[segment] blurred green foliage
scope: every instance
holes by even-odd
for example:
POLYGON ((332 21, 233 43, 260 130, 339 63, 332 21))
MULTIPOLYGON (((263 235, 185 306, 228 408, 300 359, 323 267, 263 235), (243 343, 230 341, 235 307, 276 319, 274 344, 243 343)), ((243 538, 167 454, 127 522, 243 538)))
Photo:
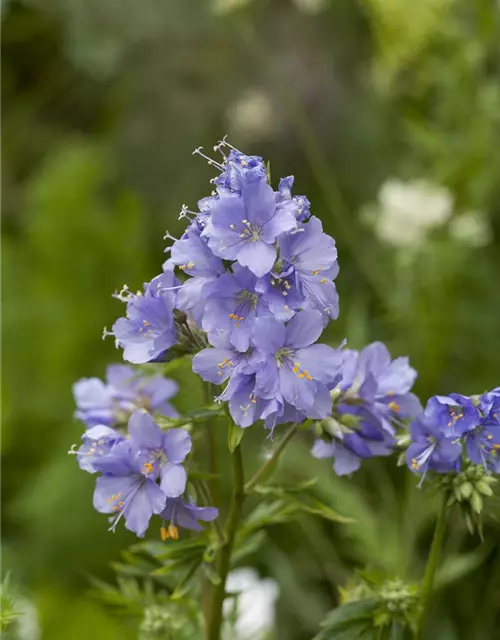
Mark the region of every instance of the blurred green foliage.
MULTIPOLYGON (((3 93, 3 347, 2 556, 12 584, 37 607, 44 639, 136 638, 138 625, 117 615, 89 593, 91 577, 113 581, 110 564, 133 539, 127 533, 108 534, 105 518, 92 510, 92 482, 65 453, 80 436, 80 427, 72 421, 71 383, 81 376, 103 375, 107 363, 120 359, 111 342, 99 340, 104 323, 110 325, 122 309, 109 295, 125 282, 135 288, 161 269, 164 231, 178 232, 177 214, 184 202, 192 208, 208 190, 209 168, 189 154, 195 146, 212 144, 229 131, 232 143, 271 160, 273 179, 295 173, 297 193, 305 193, 339 246, 341 318, 329 328, 328 338, 337 344, 345 335, 354 349, 376 339, 385 340, 395 356, 407 354, 419 372, 417 391, 422 399, 439 392, 478 393, 500 384, 500 249, 500 166, 496 158, 500 140, 500 7, 492 0, 366 0, 326 0, 307 13, 307 2, 253 0, 231 10, 230 3, 196 0, 127 2, 71 0, 11 0, 3 5, 2 77, 3 93), (390 177, 425 177, 452 190, 457 212, 475 208, 484 211, 494 232, 490 244, 481 250, 456 243, 441 229, 416 253, 392 251, 362 226, 359 210, 375 199, 380 184, 390 177), (276 125, 271 129, 234 121, 232 105, 256 89, 271 103, 276 125)), ((337 478, 328 466, 311 460, 304 441, 292 444, 279 471, 284 482, 302 482, 318 475, 314 496, 356 523, 344 525, 305 515, 273 526, 245 560, 279 581, 278 638, 289 640, 312 638, 325 614, 339 602, 339 586, 346 586, 354 570, 368 565, 386 576, 415 581, 420 577, 430 539, 434 499, 391 461, 370 461, 353 479, 337 478)), ((492 640, 500 619, 500 560, 498 502, 486 516, 483 543, 470 537, 459 517, 451 523, 432 619, 439 640, 492 640)), ((183 382, 180 407, 189 410, 198 384, 182 366, 170 374, 183 382)), ((257 426, 243 441, 250 458, 260 456, 263 434, 257 426)), ((222 457, 227 436, 219 436, 222 457)))

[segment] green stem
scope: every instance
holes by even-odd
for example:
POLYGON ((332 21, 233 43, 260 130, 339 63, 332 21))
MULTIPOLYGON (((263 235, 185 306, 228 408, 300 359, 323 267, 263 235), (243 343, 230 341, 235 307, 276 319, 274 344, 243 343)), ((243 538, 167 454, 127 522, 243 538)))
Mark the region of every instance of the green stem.
POLYGON ((428 559, 424 576, 422 583, 420 599, 420 611, 415 636, 415 640, 422 640, 423 634, 426 622, 428 616, 430 603, 433 590, 434 580, 443 543, 446 527, 447 504, 449 496, 445 493, 436 523, 432 544, 428 559))
POLYGON ((244 469, 240 444, 235 449, 232 456, 233 470, 233 493, 225 530, 225 539, 221 546, 218 565, 218 574, 221 581, 213 587, 209 610, 209 616, 207 628, 207 640, 220 640, 220 635, 223 618, 222 614, 223 604, 226 594, 226 582, 231 562, 231 556, 238 527, 241 519, 243 502, 245 498, 244 469))
POLYGON ((271 456, 255 474, 245 486, 245 493, 250 493, 261 480, 266 477, 287 445, 288 443, 297 432, 297 424, 293 424, 287 431, 271 456))
MULTIPOLYGON (((208 444, 209 470, 214 476, 209 482, 210 491, 214 504, 218 505, 220 497, 220 490, 218 472, 218 466, 217 427, 217 417, 213 417, 208 420, 207 426, 208 434, 208 444)), ((206 404, 209 405, 213 404, 214 400, 214 395, 213 386, 210 382, 205 387, 205 396, 206 404)))

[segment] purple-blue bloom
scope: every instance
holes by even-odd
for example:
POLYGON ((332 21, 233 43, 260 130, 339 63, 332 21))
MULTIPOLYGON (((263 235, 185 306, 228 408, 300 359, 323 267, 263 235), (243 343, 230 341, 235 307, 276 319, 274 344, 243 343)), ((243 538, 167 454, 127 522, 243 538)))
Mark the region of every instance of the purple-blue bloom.
POLYGON ((152 412, 158 412, 163 415, 171 417, 178 417, 177 411, 168 401, 177 393, 178 387, 177 383, 160 375, 146 376, 135 371, 132 367, 125 365, 111 365, 107 368, 106 383, 97 378, 84 378, 73 384, 73 392, 77 408, 74 416, 82 421, 89 427, 100 424, 110 426, 127 422, 131 413, 140 407, 152 412))
POLYGON ((160 487, 166 497, 173 498, 179 497, 185 490, 187 479, 186 471, 182 465, 192 446, 191 438, 188 432, 181 428, 169 429, 164 432, 156 424, 146 411, 141 410, 135 412, 130 418, 128 428, 131 443, 138 456, 142 461, 142 469, 147 473, 149 477, 160 478, 160 487))
POLYGON ((233 274, 224 274, 205 288, 204 293, 206 304, 201 327, 207 332, 209 341, 216 344, 220 341, 220 335, 228 336, 229 343, 239 351, 246 352, 249 348, 255 318, 262 315, 269 315, 269 309, 262 295, 256 291, 257 278, 249 269, 236 267, 233 274))
POLYGON ((479 397, 477 405, 481 416, 479 424, 473 429, 466 432, 465 437, 466 452, 470 460, 475 464, 482 465, 496 473, 500 472, 500 387, 490 392, 484 394, 479 397))
POLYGON ((408 357, 399 357, 392 360, 389 352, 382 342, 374 342, 359 352, 347 349, 342 351, 342 380, 339 386, 341 393, 336 410, 340 414, 353 412, 353 400, 361 403, 366 413, 366 419, 369 415, 374 425, 389 433, 394 434, 393 423, 417 417, 422 409, 418 399, 410 390, 417 376, 417 372, 409 365, 408 357))
POLYGON ((110 454, 115 444, 121 442, 125 439, 123 435, 117 431, 105 425, 96 425, 89 428, 82 436, 83 443, 78 450, 72 449, 69 453, 76 454, 79 465, 81 469, 90 473, 94 473, 99 470, 93 464, 101 458, 110 454))
POLYGON ((94 465, 105 474, 97 479, 96 484, 93 503, 96 510, 102 513, 112 514, 110 529, 114 531, 119 521, 124 518, 126 527, 140 537, 144 535, 152 515, 161 513, 165 507, 167 497, 155 481, 155 477, 144 464, 142 459, 134 449, 128 440, 115 445, 111 455, 101 457, 94 465))
POLYGON ((285 401, 308 417, 317 418, 324 418, 331 412, 332 400, 327 386, 333 386, 338 382, 341 359, 337 351, 325 344, 314 344, 321 334, 323 327, 322 316, 318 311, 299 311, 286 325, 274 318, 266 317, 256 319, 252 341, 258 352, 264 357, 256 373, 256 396, 266 399, 274 398, 283 405, 285 401))
POLYGON ((295 232, 281 235, 279 239, 280 257, 284 262, 283 270, 288 273, 287 269, 290 265, 294 268, 296 284, 308 307, 319 310, 326 318, 337 319, 339 311, 338 295, 333 281, 338 274, 337 251, 334 239, 323 232, 321 221, 313 216, 305 224, 300 224, 295 232))
POLYGON ((169 538, 178 539, 179 536, 178 527, 198 531, 204 530, 198 521, 210 522, 217 518, 219 512, 217 508, 213 507, 200 507, 191 502, 187 502, 179 498, 168 498, 166 504, 165 509, 160 513, 160 517, 163 521, 161 532, 162 539, 165 540, 169 538), (165 527, 165 521, 169 523, 168 527, 165 527))
MULTIPOLYGON (((224 161, 221 167, 221 174, 213 181, 216 185, 230 191, 240 193, 245 186, 266 179, 267 175, 266 169, 263 160, 260 156, 249 156, 240 152, 233 148, 226 158, 224 155, 224 161)), ((222 153, 223 143, 219 147, 222 153)))
POLYGON ((175 344, 177 340, 176 330, 173 313, 175 305, 175 292, 178 282, 171 271, 166 271, 144 285, 144 293, 133 294, 127 290, 117 296, 127 304, 126 317, 119 318, 113 326, 112 332, 116 340, 116 345, 122 347, 124 359, 132 363, 143 363, 158 360, 168 348, 175 344))
POLYGON ((478 408, 469 397, 454 393, 447 396, 433 396, 428 402, 424 412, 425 419, 439 427, 445 436, 450 437, 462 436, 479 425, 481 416, 478 408))
POLYGON ((275 243, 277 237, 295 228, 297 222, 292 212, 286 207, 278 206, 272 188, 263 179, 244 185, 240 194, 230 192, 226 193, 219 193, 219 198, 212 206, 210 219, 201 235, 208 238, 208 245, 215 255, 228 260, 237 260, 240 265, 248 267, 256 276, 261 277, 270 272, 277 258, 275 243))
POLYGON ((180 270, 191 277, 185 280, 178 290, 176 303, 178 308, 186 312, 190 311, 198 324, 200 324, 205 305, 206 287, 224 273, 224 267, 221 259, 214 255, 208 246, 206 239, 201 238, 198 227, 194 228, 187 236, 175 241, 170 249, 172 257, 164 264, 178 266, 180 270))
POLYGON ((277 203, 286 203, 293 208, 290 210, 292 210, 297 220, 303 222, 309 218, 310 214, 310 201, 304 196, 292 196, 291 191, 294 180, 294 176, 288 176, 280 180, 276 197, 277 203))
POLYGON ((286 271, 276 272, 273 271, 262 278, 259 279, 256 285, 256 291, 261 293, 271 313, 278 319, 283 321, 287 321, 291 319, 297 310, 305 306, 306 302, 297 285, 297 281, 294 267, 289 266, 286 271))
MULTIPOLYGON (((453 470, 459 471, 462 445, 458 438, 453 438, 445 434, 441 425, 432 418, 433 408, 428 414, 427 409, 410 425, 411 443, 406 452, 406 461, 408 466, 413 472, 426 474, 429 469, 441 473, 446 473, 453 470)), ((434 400, 432 397, 427 406, 434 400)))

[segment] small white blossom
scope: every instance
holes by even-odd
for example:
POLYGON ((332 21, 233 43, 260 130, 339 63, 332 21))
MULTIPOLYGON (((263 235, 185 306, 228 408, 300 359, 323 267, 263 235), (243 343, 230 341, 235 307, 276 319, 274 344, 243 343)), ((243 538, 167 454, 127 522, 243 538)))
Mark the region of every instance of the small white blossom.
POLYGON ((17 640, 39 640, 42 636, 42 632, 40 624, 38 610, 32 601, 23 597, 18 597, 15 601, 15 605, 14 609, 20 614, 16 621, 17 640))
POLYGON ((213 12, 218 15, 223 15, 231 13, 233 11, 243 7, 251 1, 249 0, 212 0, 211 7, 213 12))
POLYGON ((375 233, 382 240, 392 245, 401 247, 416 246, 423 243, 427 234, 431 229, 442 225, 450 218, 453 208, 453 199, 451 193, 445 188, 424 180, 417 180, 406 182, 391 179, 385 182, 379 193, 379 212, 375 222, 375 233))
POLYGON ((266 640, 275 628, 275 604, 279 594, 278 584, 270 578, 261 579, 256 571, 252 568, 241 568, 233 571, 229 574, 226 585, 227 592, 239 594, 234 598, 228 598, 224 603, 224 615, 226 619, 225 640, 266 640), (233 625, 229 622, 234 619, 233 625))
POLYGON ((228 129, 231 136, 246 140, 262 139, 275 133, 278 128, 278 123, 272 103, 268 95, 260 89, 253 88, 246 91, 230 105, 227 111, 227 115, 228 129))
POLYGON ((305 13, 316 14, 320 12, 326 8, 327 4, 327 0, 293 0, 293 2, 297 8, 305 13))
POLYGON ((449 226, 449 231, 452 238, 465 244, 475 247, 482 247, 487 245, 491 240, 492 234, 488 219, 482 212, 474 211, 469 211, 458 216, 452 219, 449 226))

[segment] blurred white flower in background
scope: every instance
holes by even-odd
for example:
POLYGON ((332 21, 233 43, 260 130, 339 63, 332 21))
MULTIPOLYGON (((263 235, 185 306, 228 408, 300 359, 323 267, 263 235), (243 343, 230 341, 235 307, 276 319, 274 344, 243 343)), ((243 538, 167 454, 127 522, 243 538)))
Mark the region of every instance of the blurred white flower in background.
POLYGON ((18 613, 15 624, 16 633, 15 637, 19 640, 40 640, 42 635, 39 618, 38 610, 32 601, 26 598, 17 596, 15 600, 15 609, 18 613))
POLYGON ((279 593, 279 586, 274 580, 269 578, 261 579, 256 571, 252 568, 240 568, 231 572, 228 577, 226 587, 227 592, 240 594, 236 597, 227 599, 224 603, 224 616, 226 621, 224 632, 224 640, 267 640, 275 629, 275 606, 279 593))
POLYGON ((469 211, 458 216, 452 219, 449 226, 450 235, 454 239, 474 247, 484 247, 492 240, 492 231, 488 220, 484 213, 477 211, 469 211))
POLYGON ((326 8, 327 4, 327 0, 293 0, 294 5, 300 10, 306 13, 314 14, 318 13, 326 8))
POLYGON ((269 136, 275 133, 278 129, 278 123, 272 103, 268 95, 260 89, 253 88, 247 90, 230 105, 226 113, 229 135, 236 137, 240 140, 248 140, 261 139, 269 136))
POLYGON ((248 4, 251 0, 212 0, 211 6, 212 10, 215 14, 222 15, 228 14, 248 4))
POLYGON ((416 180, 407 182, 391 179, 385 182, 379 191, 378 202, 378 213, 374 222, 374 229, 376 234, 382 241, 397 247, 414 247, 423 243, 429 231, 446 223, 451 216, 453 209, 453 198, 450 192, 445 188, 425 180, 416 180))

